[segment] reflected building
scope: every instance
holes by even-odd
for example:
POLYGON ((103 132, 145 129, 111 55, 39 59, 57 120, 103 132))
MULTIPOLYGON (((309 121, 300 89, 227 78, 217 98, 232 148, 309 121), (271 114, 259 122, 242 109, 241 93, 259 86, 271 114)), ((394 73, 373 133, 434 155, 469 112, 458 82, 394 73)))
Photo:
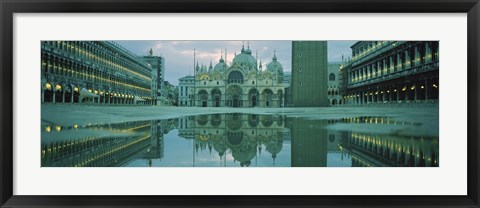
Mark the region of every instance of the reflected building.
POLYGON ((250 166, 255 157, 263 152, 267 152, 271 157, 274 165, 276 156, 281 152, 284 140, 289 140, 290 133, 284 128, 284 116, 241 114, 215 114, 211 115, 202 115, 179 119, 178 123, 179 127, 179 136, 185 138, 194 140, 194 152, 202 151, 217 152, 220 160, 226 160, 227 154, 231 154, 234 160, 240 163, 239 165, 243 167, 250 166))
POLYGON ((351 46, 352 52, 352 59, 340 70, 341 82, 340 93, 343 97, 341 103, 349 105, 382 104, 415 103, 430 103, 434 104, 438 103, 439 95, 439 41, 360 41, 351 46))
POLYGON ((368 128, 389 129, 393 128, 406 130, 421 127, 420 123, 401 122, 389 117, 355 117, 331 120, 310 120, 303 118, 287 117, 279 115, 233 114, 216 114, 192 116, 174 119, 77 126, 63 126, 42 124, 41 161, 42 167, 101 167, 124 166, 201 166, 222 166, 247 167, 255 166, 328 167, 332 166, 363 167, 439 167, 439 149, 438 136, 409 136, 397 133, 379 133, 355 130, 368 128), (174 129, 178 129, 178 134, 174 135, 170 134, 174 129), (171 146, 166 146, 165 137, 168 133, 167 143, 171 146), (165 149, 172 155, 164 155, 165 149))
MULTIPOLYGON (((362 132, 348 131, 340 142, 340 146, 341 150, 350 154, 352 159, 352 167, 439 167, 439 145, 438 136, 411 136, 403 135, 381 134, 366 133, 362 132)), ((379 117, 359 117, 355 118, 346 118, 334 122, 382 126, 388 125, 403 126, 416 126, 421 124, 406 122, 399 122, 389 118, 379 117)))
POLYGON ((150 105, 154 104, 156 89, 156 85, 152 85, 152 67, 143 60, 114 42, 106 41, 41 41, 41 103, 81 103, 104 104, 145 104, 150 105))
POLYGON ((327 120, 307 120, 299 118, 289 118, 287 121, 287 127, 290 129, 292 141, 291 154, 291 161, 292 167, 327 167, 327 138, 328 132, 326 128, 327 120))
POLYGON ((157 125, 158 121, 141 121, 139 122, 130 122, 115 124, 106 124, 79 126, 77 125, 71 126, 43 125, 41 135, 41 163, 42 167, 114 167, 125 166, 136 160, 143 160, 147 163, 146 166, 152 166, 152 159, 161 159, 163 156, 163 135, 162 128, 157 125))

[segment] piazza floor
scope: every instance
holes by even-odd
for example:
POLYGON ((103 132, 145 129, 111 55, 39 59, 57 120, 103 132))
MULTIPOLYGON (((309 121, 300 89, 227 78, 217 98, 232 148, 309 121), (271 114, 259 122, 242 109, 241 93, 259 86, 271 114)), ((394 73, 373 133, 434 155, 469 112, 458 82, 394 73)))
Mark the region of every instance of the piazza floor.
MULTIPOLYGON (((73 105, 51 104, 43 104, 41 107, 41 114, 42 124, 47 124, 67 126, 78 125, 82 126, 91 124, 112 123, 147 120, 155 120, 175 118, 191 115, 226 113, 267 114, 271 114, 284 115, 288 117, 302 117, 313 120, 324 119, 340 119, 362 117, 385 117, 394 118, 396 122, 402 123, 412 123, 423 125, 423 129, 428 129, 428 132, 415 132, 416 135, 420 134, 438 136, 438 130, 439 110, 438 106, 428 107, 345 107, 303 108, 213 108, 162 106, 95 106, 73 105)), ((369 126, 353 124, 336 125, 332 125, 339 130, 356 128, 370 132, 386 133, 394 131, 401 134, 408 134, 416 129, 405 129, 401 127, 403 125, 367 125, 369 126)))

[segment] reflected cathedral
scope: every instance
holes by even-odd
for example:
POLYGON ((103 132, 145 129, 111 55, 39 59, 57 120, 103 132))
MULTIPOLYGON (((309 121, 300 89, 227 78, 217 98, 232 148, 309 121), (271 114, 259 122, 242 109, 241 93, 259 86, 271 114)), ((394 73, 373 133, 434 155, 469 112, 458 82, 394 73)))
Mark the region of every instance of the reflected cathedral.
POLYGON ((414 123, 399 122, 392 118, 384 117, 356 117, 333 120, 309 120, 304 118, 288 117, 280 115, 261 115, 232 113, 191 116, 175 119, 129 122, 113 124, 98 124, 63 126, 46 123, 42 124, 41 159, 42 167, 118 167, 122 166, 137 167, 163 166, 178 167, 182 166, 189 167, 327 167, 336 166, 359 167, 439 167, 438 137, 425 137, 367 133, 362 132, 334 130, 330 127, 340 124, 368 125, 374 127, 397 126, 402 125, 406 127, 421 125, 414 123))

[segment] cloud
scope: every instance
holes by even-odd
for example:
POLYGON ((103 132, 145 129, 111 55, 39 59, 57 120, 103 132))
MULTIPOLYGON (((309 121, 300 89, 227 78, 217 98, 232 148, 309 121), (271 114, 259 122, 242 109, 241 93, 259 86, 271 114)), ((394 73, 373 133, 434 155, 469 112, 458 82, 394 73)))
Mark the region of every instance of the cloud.
MULTIPOLYGON (((213 65, 217 64, 221 56, 224 56, 225 50, 227 50, 227 57, 223 57, 230 66, 234 58, 234 53, 239 54, 243 44, 246 48, 249 42, 254 58, 258 50, 258 56, 264 66, 272 61, 275 49, 278 60, 283 66, 285 71, 291 71, 291 41, 238 41, 234 40, 230 41, 179 41, 115 41, 135 54, 142 55, 147 55, 151 47, 155 55, 162 55, 165 59, 165 80, 176 85, 178 84, 178 79, 184 76, 193 74, 194 63, 193 58, 193 49, 196 49, 196 61, 204 64, 208 66, 211 60, 213 65)), ((350 46, 356 41, 329 41, 328 46, 328 61, 341 61, 342 54, 351 56, 350 46)))

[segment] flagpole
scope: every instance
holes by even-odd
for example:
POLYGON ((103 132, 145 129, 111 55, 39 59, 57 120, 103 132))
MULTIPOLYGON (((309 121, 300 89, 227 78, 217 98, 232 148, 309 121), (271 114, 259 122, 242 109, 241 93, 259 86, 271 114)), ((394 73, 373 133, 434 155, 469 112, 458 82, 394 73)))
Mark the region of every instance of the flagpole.
POLYGON ((194 107, 196 106, 196 99, 195 101, 196 97, 196 68, 195 64, 196 60, 196 50, 194 47, 194 54, 193 52, 194 58, 194 63, 193 67, 194 73, 194 85, 193 100, 190 102, 192 102, 194 107))

